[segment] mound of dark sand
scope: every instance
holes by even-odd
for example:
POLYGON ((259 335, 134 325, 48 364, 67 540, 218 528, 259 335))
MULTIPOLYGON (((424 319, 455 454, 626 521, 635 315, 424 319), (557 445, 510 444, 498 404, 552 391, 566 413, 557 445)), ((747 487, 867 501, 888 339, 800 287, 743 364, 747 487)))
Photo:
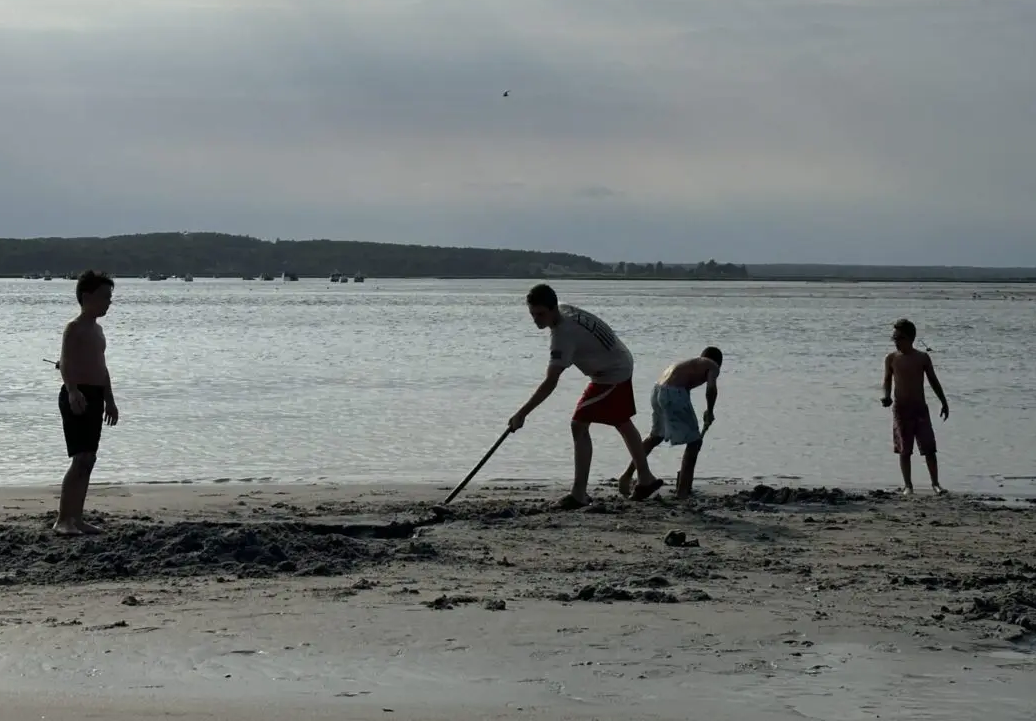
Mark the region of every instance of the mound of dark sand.
MULTIPOLYGON (((763 505, 791 505, 795 504, 840 505, 867 500, 872 502, 895 499, 895 495, 879 490, 864 494, 847 492, 837 488, 776 488, 761 484, 751 489, 723 495, 701 494, 694 499, 699 509, 749 509, 763 505)), ((554 506, 556 499, 538 498, 525 500, 481 500, 462 501, 446 507, 439 507, 438 514, 448 521, 471 521, 489 525, 501 522, 561 512, 554 506)), ((598 497, 593 504, 578 512, 589 514, 623 515, 627 514, 640 515, 658 513, 658 501, 669 501, 668 496, 654 498, 648 504, 634 503, 624 500, 598 497)))
POLYGON ((665 576, 652 576, 650 577, 632 577, 618 581, 587 584, 570 592, 548 594, 549 599, 565 602, 581 601, 601 603, 630 602, 672 604, 690 602, 699 602, 712 600, 708 593, 698 589, 675 589, 665 576))
POLYGON ((0 575, 19 583, 47 584, 141 578, 203 576, 269 577, 280 574, 333 576, 347 573, 362 565, 374 563, 399 553, 409 558, 433 557, 422 545, 407 541, 398 549, 391 539, 407 539, 413 534, 414 524, 358 525, 311 524, 295 522, 248 523, 182 522, 167 524, 146 524, 127 522, 108 524, 104 536, 61 538, 48 531, 24 526, 14 526, 0 530, 0 575))
POLYGON ((427 601, 422 603, 425 607, 435 610, 451 610, 457 607, 470 604, 479 603, 487 610, 494 611, 501 611, 506 610, 506 602, 502 599, 491 597, 482 598, 471 595, 446 595, 444 594, 431 601, 427 601))
POLYGON ((989 619, 1014 624, 1030 631, 1036 631, 1036 588, 1031 586, 1007 590, 994 595, 975 598, 970 609, 965 610, 964 615, 965 620, 973 621, 989 619))
POLYGON ((502 500, 486 500, 462 501, 445 507, 439 506, 437 512, 444 520, 453 521, 473 521, 488 524, 499 521, 504 521, 541 515, 551 510, 549 501, 545 499, 540 499, 517 501, 500 499, 502 500))
POLYGON ((741 491, 730 497, 739 501, 775 505, 800 504, 816 504, 839 505, 851 502, 864 500, 867 496, 856 493, 849 493, 837 488, 830 489, 824 488, 793 488, 787 487, 775 488, 761 484, 756 486, 750 491, 741 491))
POLYGON ((912 576, 906 575, 889 575, 889 581, 890 585, 911 586, 923 586, 930 590, 935 589, 966 590, 978 590, 1015 583, 1031 584, 1036 588, 1036 576, 1020 573, 1010 573, 996 574, 977 574, 971 573, 957 574, 912 576))

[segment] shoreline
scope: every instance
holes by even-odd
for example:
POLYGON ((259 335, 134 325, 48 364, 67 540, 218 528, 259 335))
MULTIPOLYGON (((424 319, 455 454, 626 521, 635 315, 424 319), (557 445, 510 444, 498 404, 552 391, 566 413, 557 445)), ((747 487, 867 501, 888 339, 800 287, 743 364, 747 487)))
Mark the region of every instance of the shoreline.
MULTIPOLYGON (((286 491, 325 491, 348 497, 371 490, 409 493, 426 500, 441 500, 456 486, 454 482, 430 481, 395 481, 387 483, 379 481, 333 483, 325 480, 303 481, 281 481, 269 479, 235 478, 220 478, 209 480, 149 481, 105 481, 91 482, 87 505, 95 492, 105 489, 120 489, 157 492, 161 489, 282 489, 286 491)), ((833 491, 862 495, 877 493, 898 495, 903 486, 891 483, 879 488, 867 485, 846 483, 828 486, 816 486, 799 477, 779 476, 747 479, 705 478, 695 480, 694 492, 696 497, 713 498, 746 491, 761 486, 833 491)), ((560 496, 568 485, 568 480, 493 478, 480 481, 476 478, 464 490, 458 500, 477 490, 506 491, 524 487, 535 487, 545 491, 556 490, 560 496)), ((1016 504, 1036 504, 1036 487, 1024 492, 983 491, 946 489, 950 496, 977 502, 1016 504)), ((59 481, 37 484, 0 484, 0 502, 9 494, 53 492, 56 498, 60 491, 59 481)), ((616 487, 613 479, 600 479, 596 482, 591 481, 590 488, 610 495, 616 487)), ((932 495, 929 485, 915 486, 915 498, 932 495)), ((664 497, 673 492, 675 481, 667 479, 661 493, 664 497)), ((1034 482, 1036 478, 1011 476, 1002 480, 1016 482, 1027 481, 1034 482)))
POLYGON ((73 719, 87 711, 120 721, 179 713, 182 718, 264 721, 291 715, 299 719, 685 719, 689 697, 704 717, 725 721, 852 718, 1027 719, 1036 700, 1036 563, 1032 558, 1036 505, 1009 507, 972 498, 777 487, 718 489, 680 505, 666 495, 637 505, 600 491, 595 506, 570 513, 549 507, 560 489, 551 483, 470 485, 441 518, 431 511, 446 486, 145 485, 93 487, 86 518, 106 528, 103 537, 58 538, 47 531, 58 489, 0 487, 0 644, 0 702, 20 718, 73 719))
MULTIPOLYGON (((1036 284, 1036 276, 962 278, 949 276, 945 277, 829 276, 799 275, 755 275, 747 277, 664 277, 579 274, 564 275, 544 274, 543 279, 549 281, 556 280, 569 281, 582 280, 632 282, 658 282, 675 281, 679 282, 806 283, 856 284, 864 283, 941 284, 1014 284, 1027 285, 1036 284)), ((365 282, 384 280, 463 280, 467 281, 488 280, 534 280, 526 276, 498 275, 427 275, 366 277, 365 282)), ((221 276, 193 275, 194 280, 241 280, 245 282, 261 282, 244 280, 238 274, 221 276)), ((43 281, 43 278, 23 278, 23 274, 0 274, 0 279, 43 281)), ((298 280, 328 280, 327 276, 298 274, 298 280)), ((118 280, 148 280, 130 274, 118 280)), ((56 276, 55 280, 67 280, 56 276)), ((342 285, 354 285, 351 281, 342 285)))

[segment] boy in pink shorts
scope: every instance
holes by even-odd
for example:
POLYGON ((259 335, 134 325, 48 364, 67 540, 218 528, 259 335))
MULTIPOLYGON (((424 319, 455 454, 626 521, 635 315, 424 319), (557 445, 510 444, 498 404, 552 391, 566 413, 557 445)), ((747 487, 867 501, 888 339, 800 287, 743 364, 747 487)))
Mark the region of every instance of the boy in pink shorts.
POLYGON ((920 455, 925 456, 933 490, 938 496, 946 492, 939 484, 935 435, 924 393, 925 377, 942 405, 940 415, 945 422, 949 414, 948 403, 929 355, 912 347, 917 334, 915 325, 907 319, 900 319, 894 325, 892 338, 897 350, 885 356, 882 406, 892 407, 893 423, 893 450, 899 455, 905 495, 913 495, 911 456, 916 443, 920 455))

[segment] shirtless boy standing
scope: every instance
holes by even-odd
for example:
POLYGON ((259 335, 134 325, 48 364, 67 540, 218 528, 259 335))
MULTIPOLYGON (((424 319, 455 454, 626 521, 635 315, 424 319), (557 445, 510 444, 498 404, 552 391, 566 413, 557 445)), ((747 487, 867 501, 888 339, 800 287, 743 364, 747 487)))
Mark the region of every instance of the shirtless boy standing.
POLYGON ((911 476, 911 457, 915 443, 921 456, 925 457, 934 492, 940 495, 946 492, 939 484, 935 436, 924 392, 925 377, 942 405, 940 415, 945 422, 949 414, 948 403, 929 355, 914 348, 913 343, 916 338, 916 326, 908 319, 900 319, 894 324, 892 337, 897 351, 888 354, 884 360, 883 406, 892 407, 893 425, 893 449, 900 459, 900 466, 904 482, 904 495, 914 494, 911 476))
POLYGON ((63 382, 58 401, 68 455, 72 460, 63 480, 58 516, 52 530, 61 535, 97 534, 102 530, 83 521, 84 505, 104 422, 114 426, 119 417, 105 360, 106 339, 97 319, 106 315, 111 303, 114 282, 106 274, 87 271, 79 276, 76 288, 76 296, 81 309, 80 313, 64 330, 58 366, 63 382))
POLYGON ((651 474, 640 440, 640 436, 632 420, 636 410, 632 385, 633 357, 627 348, 604 321, 589 312, 570 305, 559 305, 555 291, 550 286, 541 284, 532 288, 526 298, 528 310, 538 328, 550 330, 550 355, 545 378, 529 399, 508 422, 513 433, 522 427, 527 416, 553 393, 564 370, 573 364, 591 380, 578 402, 570 423, 574 444, 574 480, 571 492, 560 501, 561 508, 575 509, 589 505, 591 501, 587 489, 593 449, 589 426, 595 423, 616 427, 626 444, 638 474, 638 483, 631 493, 634 500, 644 500, 663 484, 651 474))
MULTIPOLYGON (((677 499, 688 499, 691 493, 695 466, 702 443, 702 435, 714 421, 714 409, 718 394, 717 381, 723 359, 720 349, 710 346, 703 350, 700 357, 691 359, 670 366, 663 372, 651 393, 652 423, 651 433, 643 439, 643 448, 646 455, 667 440, 673 446, 686 445, 677 481, 677 499), (703 415, 703 430, 699 430, 698 421, 690 397, 690 390, 705 384, 707 408, 703 415)), ((629 495, 633 468, 631 464, 618 480, 620 494, 629 495)))

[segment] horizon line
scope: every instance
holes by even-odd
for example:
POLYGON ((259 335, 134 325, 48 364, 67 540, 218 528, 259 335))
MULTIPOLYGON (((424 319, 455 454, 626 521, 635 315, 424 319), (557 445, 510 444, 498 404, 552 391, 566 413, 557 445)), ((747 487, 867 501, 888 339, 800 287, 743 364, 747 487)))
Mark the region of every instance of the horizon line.
MULTIPOLYGON (((0 241, 94 240, 106 240, 138 236, 179 234, 184 235, 220 235, 272 243, 281 242, 293 242, 298 243, 311 242, 362 243, 388 246, 462 249, 505 252, 561 253, 583 257, 605 265, 616 265, 620 263, 634 263, 640 265, 653 265, 661 261, 664 266, 691 266, 708 261, 601 260, 575 251, 555 249, 549 250, 468 245, 436 245, 417 243, 326 238, 266 238, 250 234, 213 230, 182 231, 168 230, 122 233, 107 235, 66 236, 62 235, 10 237, 0 238, 0 241)), ((975 265, 953 265, 887 264, 879 263, 796 261, 764 262, 716 260, 716 264, 774 268, 802 266, 809 266, 820 268, 931 269, 972 270, 1003 270, 1036 272, 1036 266, 1016 265, 987 266, 975 265)))

